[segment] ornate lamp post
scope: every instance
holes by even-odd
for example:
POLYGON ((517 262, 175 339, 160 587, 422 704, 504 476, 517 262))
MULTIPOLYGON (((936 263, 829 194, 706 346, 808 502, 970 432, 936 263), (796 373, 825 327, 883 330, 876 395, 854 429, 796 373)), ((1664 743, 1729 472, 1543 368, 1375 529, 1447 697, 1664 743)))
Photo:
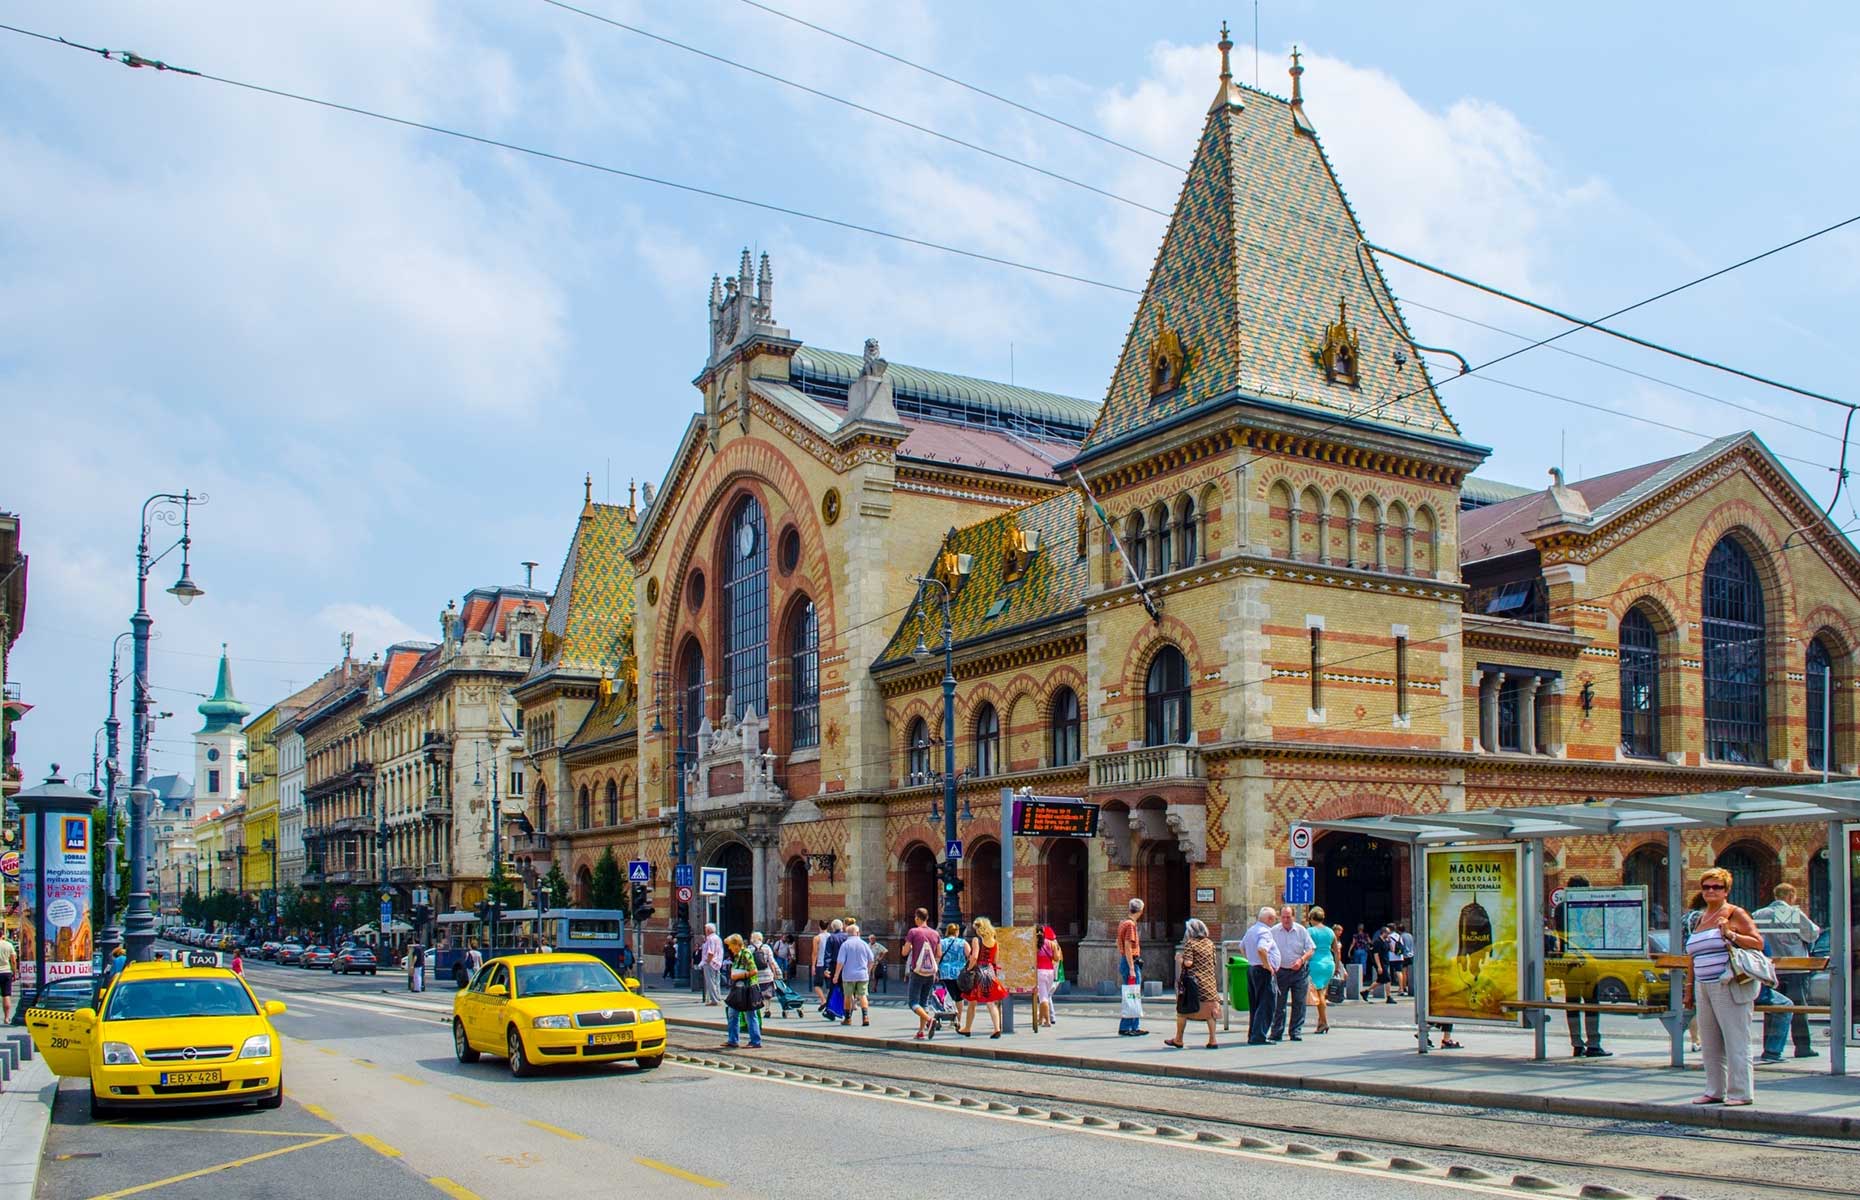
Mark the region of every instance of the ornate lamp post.
POLYGON ((271 936, 275 939, 278 935, 278 896, 277 873, 277 841, 270 837, 261 838, 261 850, 269 856, 270 880, 269 901, 268 905, 269 913, 268 923, 271 936))
MULTIPOLYGON (((942 815, 946 844, 957 842, 957 779, 955 761, 956 726, 955 721, 956 678, 953 665, 953 630, 950 607, 953 594, 950 584, 934 576, 916 577, 920 596, 924 588, 934 586, 940 591, 942 622, 942 652, 944 657, 945 673, 942 683, 944 703, 944 759, 942 815)), ((962 921, 957 861, 946 857, 940 865, 939 876, 943 885, 942 923, 960 925, 962 921)), ((946 554, 955 577, 966 575, 969 565, 969 555, 946 554)), ((928 661, 934 653, 921 633, 912 657, 920 663, 928 661)))
POLYGON ((189 552, 191 545, 190 506, 207 501, 207 496, 185 491, 179 494, 159 493, 150 496, 142 507, 137 559, 137 608, 130 621, 133 640, 133 670, 130 792, 130 829, 131 881, 123 934, 131 961, 148 961, 155 938, 155 919, 150 907, 149 876, 150 837, 149 806, 152 793, 147 786, 149 722, 148 652, 153 620, 147 609, 147 582, 151 568, 178 547, 182 553, 181 575, 167 591, 186 605, 204 592, 191 578, 189 552), (151 521, 181 525, 181 536, 160 553, 150 556, 151 521))

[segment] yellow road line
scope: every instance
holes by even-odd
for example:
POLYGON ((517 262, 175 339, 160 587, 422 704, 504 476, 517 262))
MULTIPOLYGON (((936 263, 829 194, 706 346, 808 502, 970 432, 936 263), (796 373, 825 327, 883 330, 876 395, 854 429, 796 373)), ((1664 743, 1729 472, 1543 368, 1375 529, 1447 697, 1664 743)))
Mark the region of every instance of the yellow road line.
POLYGON ((454 1200, 481 1200, 478 1194, 445 1177, 430 1177, 427 1182, 454 1200))
POLYGON ((378 1069, 379 1064, 369 1060, 361 1058, 351 1058, 351 1062, 360 1066, 371 1069, 378 1069))
POLYGON ((449 1098, 468 1105, 489 1110, 493 1105, 478 1099, 459 1093, 448 1093, 449 1098))
POLYGON ((721 1188, 728 1186, 721 1181, 714 1180, 650 1158, 636 1156, 632 1159, 635 1163, 703 1187, 712 1188, 721 1188))
POLYGON ((302 1106, 306 1112, 315 1117, 334 1124, 334 1118, 328 1111, 320 1106, 305 1102, 302 1106))
POLYGON ((525 1123, 530 1126, 556 1135, 568 1140, 585 1140, 584 1136, 569 1130, 547 1123, 532 1119, 526 1119, 525 1123))
POLYGON ((232 1128, 213 1126, 194 1126, 161 1122, 145 1122, 103 1121, 93 1123, 97 1127, 129 1128, 216 1134, 230 1134, 256 1136, 311 1138, 327 1136, 324 1131, 285 1131, 232 1128))
POLYGON ((406 1074, 396 1073, 390 1076, 397 1080, 416 1086, 427 1086, 426 1081, 406 1074))
POLYGON ((394 1147, 385 1143, 370 1135, 363 1133, 354 1133, 350 1135, 357 1141, 385 1157, 398 1158, 402 1156, 401 1151, 394 1147))
POLYGON ((318 1052, 330 1056, 340 1056, 338 1051, 326 1046, 319 1045, 312 1047, 318 1052))
POLYGON ((337 1141, 343 1136, 339 1134, 328 1134, 290 1146, 257 1154, 93 1197, 92 1200, 116 1200, 223 1171, 230 1170, 264 1160, 337 1141))

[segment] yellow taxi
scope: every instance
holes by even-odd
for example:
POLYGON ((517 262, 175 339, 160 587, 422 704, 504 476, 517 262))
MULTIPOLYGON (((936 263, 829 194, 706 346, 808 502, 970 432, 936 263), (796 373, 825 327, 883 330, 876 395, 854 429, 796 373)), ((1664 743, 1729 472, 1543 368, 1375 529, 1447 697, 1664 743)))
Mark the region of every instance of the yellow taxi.
POLYGON ((27 1011, 24 1022, 47 1065, 60 1076, 90 1080, 93 1118, 113 1108, 254 1102, 261 1108, 279 1108, 283 1099, 281 1039, 269 1019, 286 1011, 282 1001, 260 1001, 240 976, 225 968, 172 961, 152 961, 128 964, 102 993, 97 1006, 66 1010, 38 1006, 27 1011))
POLYGON ((663 1061, 666 1033, 663 1015, 657 1006, 638 993, 638 980, 620 978, 610 966, 592 955, 572 953, 539 953, 502 956, 483 965, 466 987, 455 994, 452 1029, 455 1052, 460 1063, 474 1062, 483 1054, 505 1057, 513 1075, 524 1078, 545 1065, 632 1060, 642 1069, 656 1069, 663 1061))
POLYGON ((1544 968, 1547 984, 1561 983, 1566 999, 1603 1003, 1665 1006, 1670 995, 1670 981, 1656 969, 1651 956, 1641 955, 1601 958, 1569 941, 1554 931, 1546 931, 1544 968))

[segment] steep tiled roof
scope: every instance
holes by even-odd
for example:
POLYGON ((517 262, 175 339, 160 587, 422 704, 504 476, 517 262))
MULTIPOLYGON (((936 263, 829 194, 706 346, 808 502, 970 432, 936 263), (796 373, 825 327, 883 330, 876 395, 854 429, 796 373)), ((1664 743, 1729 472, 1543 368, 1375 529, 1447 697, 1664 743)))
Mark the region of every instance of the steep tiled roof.
MULTIPOLYGON (((942 549, 973 556, 971 573, 956 595, 951 610, 953 631, 958 645, 980 637, 1004 634, 1082 609, 1088 582, 1088 561, 1077 554, 1080 499, 1075 491, 1068 491, 953 531, 942 549), (1006 569, 1011 535, 1015 527, 1040 533, 1040 547, 1017 579, 1009 582, 1006 569)), ((882 664, 908 658, 920 637, 933 649, 941 643, 941 613, 934 589, 926 589, 925 599, 907 614, 877 662, 882 664)), ((926 575, 935 573, 935 560, 926 566, 926 575)))
POLYGON ((460 615, 460 625, 462 633, 483 633, 494 637, 503 634, 510 614, 528 606, 545 611, 549 598, 548 594, 529 588, 511 585, 500 587, 483 587, 474 589, 466 595, 460 615))
POLYGON ((635 522, 632 510, 624 506, 589 502, 584 503, 546 619, 543 646, 530 672, 531 678, 561 668, 611 673, 632 651, 635 582, 632 567, 624 552, 634 537, 635 522))
POLYGON ((567 743, 567 749, 586 747, 633 732, 636 728, 636 714, 632 696, 623 697, 617 692, 596 703, 567 743))
POLYGON ((438 648, 434 643, 420 642, 401 642, 390 646, 385 653, 380 673, 380 684, 383 695, 393 694, 410 681, 431 668, 438 658, 438 648))
POLYGON ((1530 488, 1478 476, 1466 476, 1461 483, 1462 508, 1484 507, 1533 493, 1530 488))
POLYGON ((1359 264, 1360 227, 1300 106, 1265 93, 1225 85, 1206 122, 1190 169, 1108 390, 1103 410, 1085 445, 1089 452, 1130 434, 1149 423, 1239 395, 1340 415, 1355 414, 1378 425, 1457 440, 1460 434, 1431 387, 1420 359, 1377 313, 1378 302, 1394 322, 1403 320, 1373 263, 1359 264), (1312 354, 1339 315, 1339 300, 1359 340, 1359 387, 1330 382, 1312 354), (1180 387, 1153 399, 1149 352, 1163 329, 1177 333, 1189 359, 1180 387), (1394 364, 1397 350, 1405 352, 1405 367, 1394 364))

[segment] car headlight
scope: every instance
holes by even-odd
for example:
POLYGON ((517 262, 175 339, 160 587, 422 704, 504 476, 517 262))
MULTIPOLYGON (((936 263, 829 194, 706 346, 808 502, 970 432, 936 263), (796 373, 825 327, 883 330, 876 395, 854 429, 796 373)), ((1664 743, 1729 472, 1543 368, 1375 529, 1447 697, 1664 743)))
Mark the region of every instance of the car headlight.
POLYGON ((246 1039, 239 1053, 239 1059, 271 1057, 272 1052, 272 1042, 269 1034, 255 1034, 246 1039))
POLYGON ((662 1012, 655 1008, 641 1008, 636 1011, 636 1022, 641 1023, 655 1022, 662 1019, 662 1012))
POLYGON ((569 1016, 563 1015, 554 1015, 552 1016, 539 1016, 533 1019, 532 1024, 534 1028, 543 1029, 565 1029, 571 1027, 571 1020, 569 1016))
POLYGON ((124 1043, 111 1041, 103 1043, 101 1052, 104 1065, 136 1065, 140 1063, 140 1059, 132 1047, 124 1043))

